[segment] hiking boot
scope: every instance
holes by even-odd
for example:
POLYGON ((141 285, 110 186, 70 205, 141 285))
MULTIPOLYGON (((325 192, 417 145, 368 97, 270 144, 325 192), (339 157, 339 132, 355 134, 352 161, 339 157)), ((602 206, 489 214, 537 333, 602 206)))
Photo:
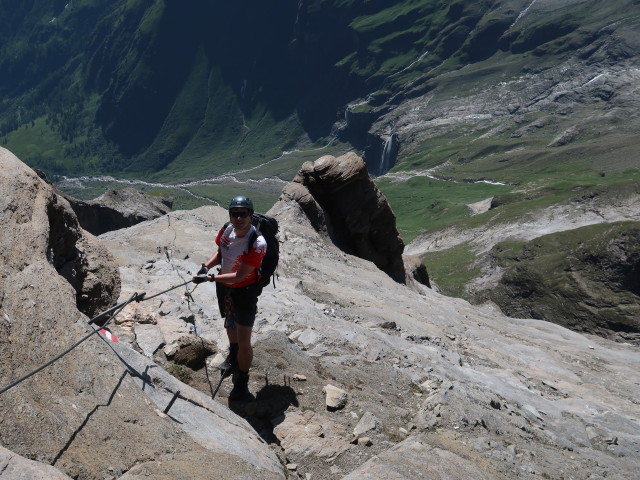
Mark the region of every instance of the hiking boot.
POLYGON ((233 373, 232 381, 234 386, 230 393, 228 397, 229 401, 238 402, 248 402, 254 400, 254 396, 250 392, 248 386, 249 376, 249 372, 243 372, 239 370, 233 373))
POLYGON ((231 350, 225 359, 218 367, 221 371, 221 375, 225 378, 231 376, 234 371, 238 370, 237 353, 231 350))

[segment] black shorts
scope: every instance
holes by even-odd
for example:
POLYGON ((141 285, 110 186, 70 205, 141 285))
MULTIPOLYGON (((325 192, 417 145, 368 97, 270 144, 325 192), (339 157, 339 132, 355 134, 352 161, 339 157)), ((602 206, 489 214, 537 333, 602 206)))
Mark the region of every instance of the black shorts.
POLYGON ((244 287, 232 288, 220 283, 216 283, 216 289, 220 314, 226 320, 225 327, 230 323, 235 323, 244 326, 253 327, 257 310, 257 300, 262 291, 262 287, 258 284, 254 284, 244 287), (226 318, 229 316, 233 318, 226 318))

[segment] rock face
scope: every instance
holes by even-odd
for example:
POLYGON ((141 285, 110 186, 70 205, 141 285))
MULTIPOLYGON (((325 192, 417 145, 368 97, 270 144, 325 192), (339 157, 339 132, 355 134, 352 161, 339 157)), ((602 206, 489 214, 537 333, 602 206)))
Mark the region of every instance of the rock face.
POLYGON ((282 198, 297 201, 317 231, 327 234, 336 245, 346 252, 371 261, 396 281, 404 284, 406 277, 402 257, 404 246, 396 228, 395 217, 386 199, 373 183, 370 178, 364 161, 354 153, 350 152, 340 157, 324 156, 314 162, 305 162, 291 184, 284 189, 282 198))
MULTIPOLYGON (((88 319, 80 310, 83 291, 87 293, 86 310, 103 310, 113 304, 119 291, 117 268, 110 255, 81 229, 69 205, 32 171, 6 150, 0 148, 0 222, 0 342, 0 435, 2 446, 21 456, 51 465, 70 477, 78 479, 135 478, 145 475, 167 480, 181 477, 210 479, 212 470, 229 472, 225 478, 283 478, 279 462, 246 423, 206 396, 187 387, 159 369, 123 343, 109 344, 88 325, 88 319), (50 366, 6 390, 15 380, 32 372, 65 351, 83 337, 87 339, 50 366), (161 413, 176 391, 182 392, 171 413, 182 420, 180 424, 161 413)), ((2 453, 0 476, 15 469, 21 470, 13 478, 37 478, 33 464, 2 453)), ((66 476, 47 473, 47 478, 62 478, 66 476)))
MULTIPOLYGON (((7 150, 0 148, 0 160, 2 167, 0 174, 3 195, 2 222, 3 228, 0 234, 0 253, 4 278, 14 269, 22 271, 29 268, 42 269, 43 274, 49 270, 67 281, 75 292, 76 303, 79 310, 90 316, 114 304, 120 292, 120 282, 117 266, 109 252, 96 242, 96 238, 82 231, 74 214, 67 201, 56 193, 31 170, 25 166, 7 150)), ((40 283, 36 281, 32 288, 38 289, 40 283)))
POLYGON ((52 466, 26 459, 0 446, 0 477, 4 480, 23 480, 28 478, 30 480, 68 480, 72 478, 64 474, 52 466))

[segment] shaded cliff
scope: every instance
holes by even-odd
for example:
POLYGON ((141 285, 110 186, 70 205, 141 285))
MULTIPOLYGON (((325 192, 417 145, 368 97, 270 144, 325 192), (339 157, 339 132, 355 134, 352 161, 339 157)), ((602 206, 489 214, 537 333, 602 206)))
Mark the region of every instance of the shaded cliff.
POLYGON ((402 254, 404 246, 396 228, 395 216, 388 202, 370 178, 364 161, 353 152, 340 157, 324 156, 314 162, 306 162, 291 183, 283 191, 283 197, 298 203, 319 232, 327 234, 334 244, 346 252, 353 254, 370 261, 396 281, 402 283, 406 281, 402 254))

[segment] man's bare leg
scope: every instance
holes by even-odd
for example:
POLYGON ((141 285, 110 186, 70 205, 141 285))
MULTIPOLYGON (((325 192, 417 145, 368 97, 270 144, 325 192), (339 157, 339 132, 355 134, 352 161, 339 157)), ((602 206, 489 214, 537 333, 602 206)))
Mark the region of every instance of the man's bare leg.
POLYGON ((252 327, 245 326, 236 324, 236 330, 233 330, 227 327, 227 334, 230 344, 237 343, 238 345, 238 350, 237 359, 239 370, 244 372, 248 372, 252 364, 253 355, 252 344, 251 346, 252 327))

